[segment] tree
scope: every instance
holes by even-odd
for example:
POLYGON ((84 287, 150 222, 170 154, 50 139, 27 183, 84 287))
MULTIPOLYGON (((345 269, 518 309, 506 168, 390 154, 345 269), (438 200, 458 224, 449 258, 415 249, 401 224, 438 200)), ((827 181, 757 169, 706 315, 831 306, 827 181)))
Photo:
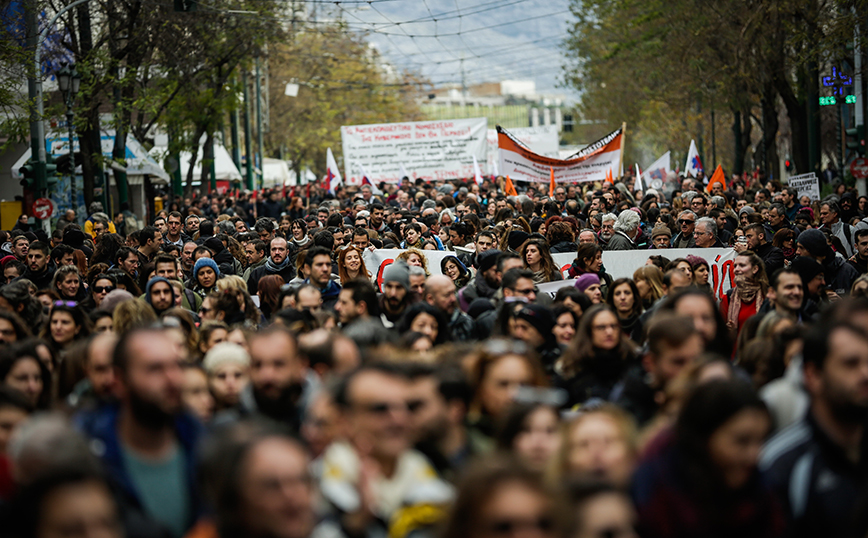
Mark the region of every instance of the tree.
POLYGON ((420 120, 421 116, 415 100, 425 83, 407 72, 390 78, 386 73, 386 67, 374 49, 370 48, 361 36, 348 33, 340 25, 301 29, 292 41, 269 50, 271 128, 264 142, 270 153, 275 155, 282 146, 297 172, 308 165, 320 175, 325 173, 325 154, 329 146, 338 154, 341 148, 340 127, 346 125, 420 120), (285 96, 285 84, 295 80, 300 86, 298 97, 285 96))

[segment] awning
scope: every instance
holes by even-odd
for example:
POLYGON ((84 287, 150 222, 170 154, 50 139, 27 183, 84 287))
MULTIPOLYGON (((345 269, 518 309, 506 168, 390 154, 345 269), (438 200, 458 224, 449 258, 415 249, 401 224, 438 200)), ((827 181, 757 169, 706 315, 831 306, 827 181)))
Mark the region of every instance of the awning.
MULTIPOLYGON (((170 180, 168 175, 132 135, 127 135, 125 161, 126 172, 128 176, 139 176, 148 175, 153 176, 152 181, 156 183, 166 183, 170 180)), ((46 145, 46 151, 56 157, 69 153, 69 136, 59 131, 47 132, 46 145)), ((111 159, 114 145, 115 131, 111 129, 104 129, 101 135, 101 148, 104 157, 111 159)), ((15 164, 11 172, 13 179, 22 179, 19 170, 31 158, 31 151, 29 147, 15 164)), ((74 151, 79 152, 78 138, 76 136, 74 144, 74 151)), ((140 179, 130 181, 130 184, 142 183, 140 179)))

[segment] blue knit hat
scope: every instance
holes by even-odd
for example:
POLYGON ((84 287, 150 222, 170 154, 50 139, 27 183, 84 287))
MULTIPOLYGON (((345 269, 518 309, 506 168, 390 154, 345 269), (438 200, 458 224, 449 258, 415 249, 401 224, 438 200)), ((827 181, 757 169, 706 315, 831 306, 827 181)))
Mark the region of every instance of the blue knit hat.
POLYGON ((220 271, 216 262, 210 258, 204 257, 196 260, 193 270, 193 279, 196 280, 198 279, 198 274, 199 270, 203 267, 211 267, 215 273, 218 278, 220 277, 220 271))
POLYGON ((173 297, 173 305, 176 295, 175 290, 170 281, 164 277, 157 276, 152 278, 147 282, 146 289, 145 299, 148 304, 152 304, 151 299, 151 292, 152 288, 156 283, 163 282, 168 284, 173 297))

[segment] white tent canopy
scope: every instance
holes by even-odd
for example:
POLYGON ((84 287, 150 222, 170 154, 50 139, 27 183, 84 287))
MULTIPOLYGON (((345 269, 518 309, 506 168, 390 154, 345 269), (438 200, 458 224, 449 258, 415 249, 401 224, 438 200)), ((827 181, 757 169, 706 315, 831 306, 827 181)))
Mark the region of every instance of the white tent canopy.
POLYGON ((296 185, 296 180, 294 171, 290 170, 288 163, 286 161, 278 159, 264 158, 262 170, 263 174, 263 188, 269 188, 286 185, 291 186, 296 185))
MULTIPOLYGON (((215 180, 240 181, 242 176, 225 147, 218 143, 214 145, 215 169, 215 180)), ((200 184, 202 176, 202 168, 203 146, 200 147, 194 167, 193 178, 194 184, 200 184)), ((190 152, 180 152, 180 166, 182 181, 186 180, 188 170, 191 157, 190 152)), ((164 146, 155 146, 150 153, 154 158, 165 163, 165 159, 168 158, 168 148, 164 146)))

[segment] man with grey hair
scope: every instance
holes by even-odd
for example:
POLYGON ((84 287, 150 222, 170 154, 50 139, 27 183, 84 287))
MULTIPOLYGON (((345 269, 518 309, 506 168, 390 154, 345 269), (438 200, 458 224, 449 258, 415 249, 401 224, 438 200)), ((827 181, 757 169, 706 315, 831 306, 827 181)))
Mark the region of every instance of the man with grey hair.
POLYGON ((717 237, 717 224, 713 218, 707 217, 701 217, 696 222, 693 237, 694 237, 695 247, 702 248, 724 248, 723 244, 717 237))
POLYGON ((410 287, 411 291, 418 293, 420 297, 424 296, 424 292, 427 276, 424 269, 422 267, 414 266, 410 266, 409 271, 410 287))
POLYGON ((631 250, 636 249, 636 239, 641 234, 640 223, 640 218, 637 212, 630 209, 626 209, 620 213, 614 225, 614 229, 615 233, 609 241, 605 249, 610 251, 619 250, 631 250))
POLYGON ((617 220, 617 216, 612 213, 607 213, 600 217, 601 226, 599 234, 599 242, 605 251, 609 242, 615 234, 614 225, 617 220))
POLYGON ((692 210, 684 210, 679 214, 677 222, 680 228, 680 232, 672 239, 672 248, 692 248, 695 244, 693 233, 695 227, 697 216, 692 210))

